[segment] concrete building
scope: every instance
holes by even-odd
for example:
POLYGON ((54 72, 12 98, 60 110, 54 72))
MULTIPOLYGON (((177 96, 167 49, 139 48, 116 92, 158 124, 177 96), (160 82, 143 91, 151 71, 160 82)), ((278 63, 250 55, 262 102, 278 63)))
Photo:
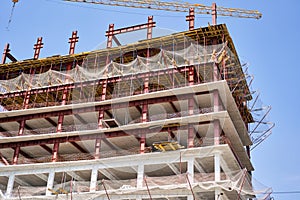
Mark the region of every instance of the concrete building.
POLYGON ((4 110, 0 114, 0 156, 3 163, 0 167, 0 188, 3 199, 159 199, 180 199, 184 200, 201 199, 255 199, 257 194, 252 187, 251 173, 254 169, 251 163, 249 147, 252 143, 247 128, 253 120, 246 103, 252 98, 233 42, 224 24, 194 29, 156 38, 151 37, 152 29, 155 25, 150 16, 148 23, 136 27, 147 28, 147 39, 123 46, 112 47, 112 40, 118 42, 115 36, 121 29, 116 29, 111 25, 107 34, 109 48, 86 53, 74 54, 75 43, 78 39, 75 31, 71 40, 70 54, 65 56, 55 56, 39 59, 39 50, 42 46, 42 38, 37 41, 34 59, 15 62, 7 47, 3 57, 14 61, 0 65, 1 90, 0 99, 4 110))

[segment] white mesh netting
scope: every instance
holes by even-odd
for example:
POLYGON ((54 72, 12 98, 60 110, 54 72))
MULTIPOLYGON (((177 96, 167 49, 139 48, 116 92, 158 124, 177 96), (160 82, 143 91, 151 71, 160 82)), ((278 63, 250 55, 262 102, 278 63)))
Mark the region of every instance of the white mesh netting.
POLYGON ((131 62, 124 64, 113 62, 113 57, 107 65, 101 66, 96 62, 99 62, 97 52, 93 52, 88 56, 81 66, 77 65, 73 70, 59 72, 51 69, 44 73, 31 75, 23 73, 14 79, 6 80, 0 80, 1 93, 5 93, 17 91, 59 85, 69 83, 75 83, 103 79, 110 77, 154 71, 169 68, 175 68, 190 65, 200 65, 214 62, 218 63, 225 59, 226 60, 231 59, 232 63, 236 62, 235 57, 228 47, 227 48, 226 43, 218 45, 203 46, 192 43, 184 49, 171 51, 159 49, 159 53, 149 58, 138 56, 131 62))
MULTIPOLYGON (((134 198, 140 194, 146 195, 150 193, 155 194, 160 193, 164 194, 167 190, 171 191, 169 195, 174 193, 174 191, 192 191, 196 199, 202 199, 204 198, 213 199, 215 194, 215 188, 221 191, 220 195, 221 195, 220 199, 237 199, 245 200, 250 198, 254 200, 262 200, 267 198, 272 193, 271 189, 264 186, 251 177, 251 175, 245 170, 235 171, 228 173, 221 173, 221 181, 215 181, 215 173, 195 173, 193 183, 191 176, 186 173, 168 176, 152 177, 146 176, 142 181, 142 186, 137 189, 138 179, 120 180, 98 180, 96 185, 95 192, 87 194, 85 195, 91 199, 96 199, 102 196, 103 197, 118 195, 122 198, 122 195, 133 195, 130 197, 134 198)), ((90 181, 79 181, 72 179, 73 180, 54 184, 53 189, 49 189, 45 186, 20 186, 15 188, 12 195, 14 197, 20 196, 24 198, 27 197, 45 195, 46 190, 51 191, 52 195, 57 195, 57 198, 63 199, 72 194, 75 199, 76 195, 88 192, 90 192, 90 181)), ((167 198, 168 194, 166 193, 165 197, 167 198)), ((177 196, 181 196, 179 192, 177 196)))

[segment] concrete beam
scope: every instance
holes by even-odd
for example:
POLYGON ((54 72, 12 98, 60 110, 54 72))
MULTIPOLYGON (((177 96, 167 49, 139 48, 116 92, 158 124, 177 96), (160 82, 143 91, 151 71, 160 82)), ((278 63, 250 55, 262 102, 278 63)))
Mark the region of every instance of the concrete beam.
POLYGON ((180 162, 178 154, 182 152, 181 162, 186 162, 192 157, 196 157, 196 158, 200 155, 206 155, 206 157, 210 157, 214 156, 214 151, 219 151, 226 155, 225 160, 226 158, 227 163, 236 163, 229 166, 232 172, 240 169, 234 156, 231 151, 230 147, 225 144, 224 145, 203 147, 199 148, 184 149, 177 151, 173 151, 161 153, 147 153, 147 156, 138 154, 134 155, 122 156, 114 158, 103 158, 99 160, 89 160, 69 162, 45 163, 38 165, 34 164, 9 166, 2 166, 0 172, 0 176, 8 176, 11 174, 21 175, 36 174, 49 173, 49 171, 58 172, 90 170, 95 167, 100 170, 110 168, 135 167, 142 164, 145 165, 165 165, 168 163, 176 163, 180 162))

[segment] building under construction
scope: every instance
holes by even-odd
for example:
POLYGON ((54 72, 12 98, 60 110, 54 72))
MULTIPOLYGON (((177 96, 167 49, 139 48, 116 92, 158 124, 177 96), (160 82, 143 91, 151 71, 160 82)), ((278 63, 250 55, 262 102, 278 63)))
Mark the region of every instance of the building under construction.
MULTIPOLYGON (((253 187, 251 173, 254 169, 250 160, 250 148, 252 141, 248 133, 248 125, 254 121, 247 105, 252 96, 234 45, 225 24, 215 25, 195 29, 192 22, 188 31, 152 38, 152 30, 155 26, 154 18, 148 17, 148 23, 120 29, 115 29, 112 23, 107 32, 107 48, 90 52, 74 54, 75 43, 78 41, 77 32, 73 32, 70 42, 70 54, 65 56, 55 56, 39 59, 39 51, 43 45, 41 37, 35 46, 34 58, 18 62, 10 52, 8 44, 3 55, 3 62, 0 66, 0 82, 1 86, 0 99, 3 110, 0 114, 0 155, 2 163, 0 167, 0 191, 3 199, 135 199, 140 200, 155 199, 168 200, 216 199, 258 199, 259 194, 253 187), (117 34, 139 29, 146 29, 147 39, 123 46, 112 47, 113 40, 118 44, 117 34), (5 62, 8 58, 13 62, 5 62)), ((264 198, 270 196, 267 189, 263 194, 264 198)), ((193 22, 193 12, 187 17, 193 22)))

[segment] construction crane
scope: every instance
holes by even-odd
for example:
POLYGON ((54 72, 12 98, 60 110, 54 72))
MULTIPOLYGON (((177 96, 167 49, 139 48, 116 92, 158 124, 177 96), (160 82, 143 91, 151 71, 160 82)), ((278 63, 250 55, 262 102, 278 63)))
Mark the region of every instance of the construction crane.
MULTIPOLYGON (((186 2, 167 1, 153 0, 144 0, 146 1, 138 0, 65 0, 63 1, 94 4, 99 4, 113 6, 118 6, 135 8, 139 8, 159 10, 178 12, 188 12, 190 8, 194 8, 194 14, 214 14, 214 9, 210 6, 206 6, 202 4, 193 4, 186 2)), ((232 8, 216 7, 216 12, 221 16, 226 16, 244 18, 250 18, 259 19, 263 16, 259 11, 255 10, 248 10, 244 9, 232 8)))

